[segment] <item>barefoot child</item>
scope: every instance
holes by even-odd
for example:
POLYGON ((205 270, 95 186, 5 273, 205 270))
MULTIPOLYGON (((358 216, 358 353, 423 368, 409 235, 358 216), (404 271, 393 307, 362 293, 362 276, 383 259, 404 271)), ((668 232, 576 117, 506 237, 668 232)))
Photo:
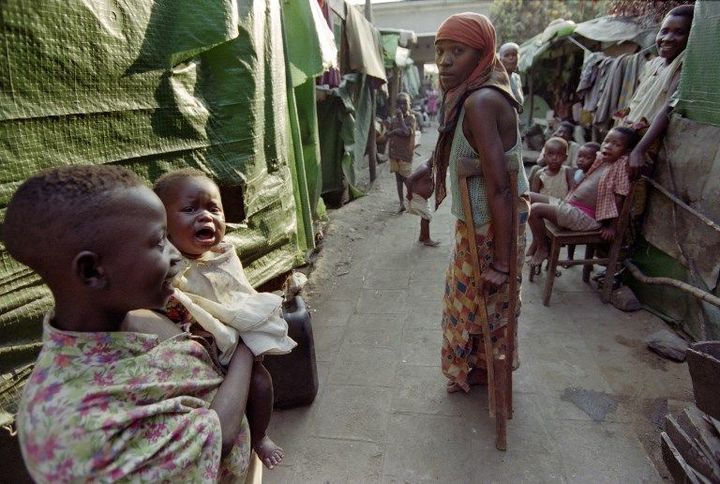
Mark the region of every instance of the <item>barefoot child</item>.
POLYGON ((397 108, 395 115, 391 121, 390 130, 386 133, 389 143, 390 172, 395 173, 398 197, 399 197, 399 213, 404 212, 406 208, 404 203, 403 188, 405 180, 411 173, 411 168, 415 146, 415 140, 416 120, 413 114, 410 110, 411 101, 409 95, 405 93, 400 93, 397 98, 396 104, 397 108))
POLYGON ((531 191, 537 193, 561 199, 565 197, 572 186, 571 168, 563 164, 567 158, 567 152, 568 144, 563 138, 553 137, 548 140, 544 146, 544 159, 547 165, 536 173, 531 182, 531 191))
MULTIPOLYGON (((263 463, 271 469, 283 459, 283 451, 265 434, 273 408, 272 379, 260 360, 263 354, 288 354, 297 344, 287 336, 288 326, 282 318, 281 297, 274 294, 256 292, 248 282, 239 259, 232 245, 224 241, 225 227, 224 214, 219 187, 199 170, 185 169, 166 174, 157 180, 154 189, 165 205, 168 215, 168 237, 184 256, 180 264, 180 276, 175 280, 176 292, 175 297, 205 331, 211 334, 218 349, 220 363, 224 365, 241 338, 257 358, 253 367, 247 413, 250 425, 252 446, 263 463)), ((179 310, 176 304, 172 309, 179 310)))
POLYGON ((68 166, 44 171, 23 182, 8 205, 3 226, 3 242, 12 257, 36 271, 53 292, 54 308, 43 321, 43 346, 20 400, 17 418, 19 442, 28 471, 35 482, 215 482, 220 479, 244 481, 250 460, 247 421, 244 416, 253 357, 245 345, 240 343, 231 357, 225 377, 216 372, 207 353, 197 342, 166 319, 150 311, 136 319, 138 308, 163 308, 173 291, 171 281, 177 272, 180 255, 166 237, 166 215, 162 202, 136 175, 124 168, 109 166, 68 166))
POLYGON ((595 142, 588 142, 583 145, 578 152, 577 167, 573 175, 573 183, 572 188, 575 188, 584 178, 592 166, 596 158, 597 153, 600 149, 600 144, 595 142))
POLYGON ((432 240, 430 236, 430 223, 432 216, 429 201, 433 191, 432 170, 427 164, 422 164, 411 176, 406 179, 408 195, 407 195, 409 204, 408 213, 420 216, 421 220, 420 229, 419 242, 430 247, 435 247, 439 245, 439 242, 432 240))
POLYGON ((628 128, 619 127, 611 130, 603 142, 595 162, 581 183, 562 200, 555 199, 542 195, 531 193, 530 198, 532 204, 528 222, 533 235, 533 241, 528 254, 533 256, 531 266, 539 266, 548 256, 548 250, 544 223, 546 219, 561 227, 576 231, 585 231, 600 230, 604 240, 611 240, 615 235, 615 228, 623 198, 629 193, 630 185, 627 169, 628 155, 637 143, 638 137, 634 131, 628 128))

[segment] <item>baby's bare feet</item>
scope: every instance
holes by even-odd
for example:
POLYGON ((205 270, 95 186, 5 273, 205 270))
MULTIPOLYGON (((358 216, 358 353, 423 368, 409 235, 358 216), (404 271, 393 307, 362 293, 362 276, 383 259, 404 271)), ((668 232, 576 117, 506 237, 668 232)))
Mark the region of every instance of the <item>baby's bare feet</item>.
POLYGON ((254 447, 254 449, 259 458, 268 469, 272 469, 281 462, 284 456, 284 452, 282 448, 277 445, 267 436, 264 436, 254 447))

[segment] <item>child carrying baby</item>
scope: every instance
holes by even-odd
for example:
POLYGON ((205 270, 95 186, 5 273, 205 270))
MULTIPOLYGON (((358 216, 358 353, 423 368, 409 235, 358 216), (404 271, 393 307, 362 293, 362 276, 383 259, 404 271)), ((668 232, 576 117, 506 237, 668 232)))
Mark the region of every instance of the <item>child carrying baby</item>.
POLYGON ((247 412, 253 448, 266 466, 271 469, 283 459, 283 451, 265 434, 272 413, 273 399, 271 376, 260 361, 263 354, 288 354, 297 344, 287 335, 288 327, 281 313, 282 298, 272 293, 257 293, 247 280, 241 263, 232 245, 224 240, 225 230, 224 211, 218 186, 199 170, 183 169, 166 174, 157 180, 153 188, 164 204, 167 212, 169 239, 181 253, 180 272, 175 281, 175 298, 180 305, 170 303, 168 316, 176 322, 186 322, 192 319, 206 332, 210 334, 217 349, 219 363, 224 366, 233 353, 241 338, 256 357, 251 378, 247 412))
POLYGON ((180 254, 166 238, 166 215, 162 202, 135 174, 119 166, 65 166, 44 171, 26 180, 17 190, 7 208, 3 225, 3 243, 13 258, 35 270, 52 291, 55 306, 43 321, 43 346, 18 406, 17 422, 19 442, 28 471, 35 482, 189 482, 244 481, 249 472, 250 452, 245 410, 254 356, 242 342, 237 345, 223 374, 216 371, 208 355, 191 334, 184 332, 167 319, 150 311, 137 310, 162 308, 173 293, 172 281, 179 269, 180 254))

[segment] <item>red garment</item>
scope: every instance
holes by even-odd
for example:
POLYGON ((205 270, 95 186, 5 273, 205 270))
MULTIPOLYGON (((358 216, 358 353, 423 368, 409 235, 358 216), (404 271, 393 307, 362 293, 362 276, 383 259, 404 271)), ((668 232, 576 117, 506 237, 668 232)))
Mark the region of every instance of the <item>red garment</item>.
POLYGON ((512 93, 508 75, 496 55, 496 35, 494 27, 488 18, 481 14, 466 12, 449 16, 439 27, 435 42, 446 40, 460 42, 481 52, 481 57, 476 67, 464 82, 452 89, 448 90, 441 86, 443 93, 443 99, 438 141, 433 155, 436 190, 436 209, 440 204, 446 195, 445 182, 451 147, 459 113, 465 100, 470 93, 484 86, 494 87, 502 92, 514 107, 519 106, 512 93))
MULTIPOLYGON (((608 219, 617 218, 619 214, 615 199, 615 195, 628 196, 630 189, 630 179, 627 171, 628 167, 628 156, 626 155, 621 157, 611 164, 609 168, 602 174, 598 184, 598 188, 597 201, 595 209, 595 219, 599 222, 608 219)), ((594 171, 607 163, 599 153, 596 160, 588 172, 585 179, 594 171)))

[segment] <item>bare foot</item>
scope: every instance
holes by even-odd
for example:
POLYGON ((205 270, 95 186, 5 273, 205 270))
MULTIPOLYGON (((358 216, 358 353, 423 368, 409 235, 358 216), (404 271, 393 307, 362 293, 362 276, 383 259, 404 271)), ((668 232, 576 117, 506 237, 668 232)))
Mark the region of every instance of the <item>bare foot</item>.
POLYGON ((284 452, 282 448, 278 446, 267 436, 265 436, 258 443, 254 445, 254 449, 259 458, 268 469, 272 469, 281 462, 284 456, 284 452))
POLYGON ((455 393, 463 390, 463 388, 458 384, 454 382, 450 381, 448 383, 447 381, 446 389, 447 393, 455 393))
MULTIPOLYGON (((485 370, 478 368, 473 368, 468 375, 467 380, 468 385, 472 386, 483 385, 487 385, 487 374, 485 370)), ((452 381, 448 381, 446 387, 446 391, 449 393, 454 393, 465 390, 457 383, 452 381)))
POLYGON ((439 241, 435 241, 429 238, 427 239, 420 239, 419 242, 426 246, 432 247, 436 247, 440 245, 440 243, 439 241))
POLYGON ((402 213, 406 211, 406 209, 405 205, 401 203, 399 209, 398 208, 398 213, 402 213))
POLYGON ((530 266, 536 267, 541 265, 543 261, 547 259, 549 254, 547 249, 539 248, 535 252, 530 262, 530 266))
POLYGON ((525 255, 530 257, 534 255, 537 249, 537 245, 535 241, 534 240, 528 248, 525 255))

